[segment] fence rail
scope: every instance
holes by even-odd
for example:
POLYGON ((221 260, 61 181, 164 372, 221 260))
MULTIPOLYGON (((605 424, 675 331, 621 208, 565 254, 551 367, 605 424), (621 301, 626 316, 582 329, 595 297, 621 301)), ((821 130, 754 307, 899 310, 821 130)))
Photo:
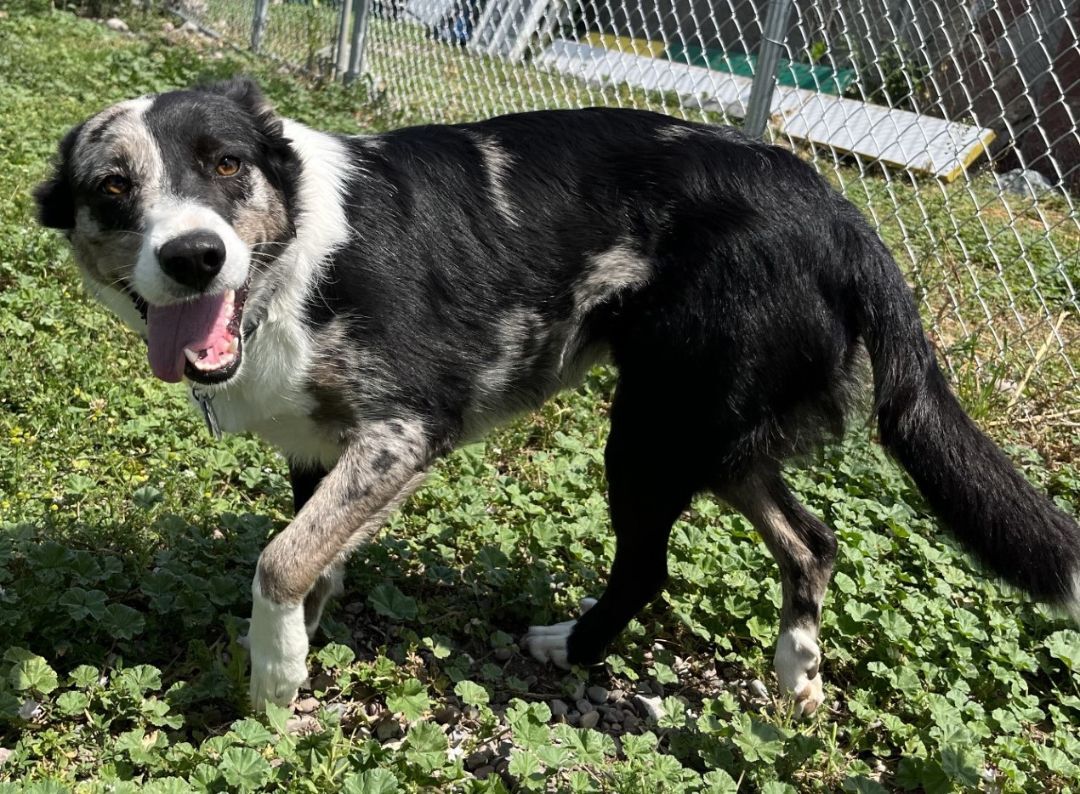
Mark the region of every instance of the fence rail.
POLYGON ((280 3, 269 0, 179 0, 185 14, 237 44, 274 56, 322 78, 367 81, 402 123, 458 121, 520 110, 602 104, 639 107, 710 121, 736 123, 806 156, 872 218, 909 274, 936 342, 968 402, 984 401, 1014 420, 1080 427, 1080 295, 1080 43, 1080 0, 622 0, 362 0, 280 3))

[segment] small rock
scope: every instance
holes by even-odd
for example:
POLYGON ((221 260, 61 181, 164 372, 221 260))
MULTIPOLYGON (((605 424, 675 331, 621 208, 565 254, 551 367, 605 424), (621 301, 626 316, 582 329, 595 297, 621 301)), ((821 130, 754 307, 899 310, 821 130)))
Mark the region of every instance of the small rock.
POLYGON ((637 716, 629 712, 624 712, 622 721, 622 725, 625 731, 630 732, 635 731, 640 727, 641 721, 637 716))
POLYGON ((287 733, 295 735, 305 735, 317 732, 321 730, 321 726, 317 719, 307 715, 298 717, 291 717, 286 722, 286 729, 287 733))
POLYGON ((769 699, 769 693, 765 684, 760 679, 755 679, 749 682, 749 689, 753 696, 758 698, 765 699, 769 699))
POLYGON ((1053 186, 1047 178, 1037 171, 1026 169, 1015 169, 1003 174, 997 174, 996 178, 999 189, 1013 194, 1032 198, 1036 198, 1045 193, 1053 190, 1053 186))
POLYGON ((484 780, 495 772, 494 766, 486 765, 471 771, 474 777, 480 780, 484 780))
POLYGON ((620 722, 618 713, 613 710, 610 710, 603 714, 603 721, 606 723, 610 723, 614 724, 620 722))
POLYGON ((609 695, 609 691, 604 687, 598 685, 587 688, 588 699, 597 704, 605 703, 608 699, 609 695))
POLYGON ((204 16, 208 10, 208 5, 206 0, 179 0, 178 5, 181 10, 187 14, 193 16, 204 16))
POLYGON ((376 716, 384 710, 377 702, 372 701, 366 704, 364 708, 365 713, 370 717, 376 716))
POLYGON ((196 34, 200 32, 197 24, 190 20, 184 23, 180 28, 180 32, 188 34, 196 34))
POLYGON ((309 713, 317 711, 320 705, 318 700, 312 696, 307 698, 304 698, 296 702, 295 707, 298 712, 309 713))
POLYGON ((401 735, 402 732, 400 724, 391 716, 380 721, 375 729, 375 734, 378 739, 383 742, 401 735))
POLYGON ((549 702, 549 707, 553 717, 565 717, 569 711, 569 707, 567 703, 560 699, 554 699, 549 702))
POLYGON ((167 21, 162 24, 161 29, 162 33, 169 33, 175 31, 175 25, 171 22, 167 21))
POLYGON ((507 772, 509 764, 509 760, 507 758, 503 758, 496 762, 494 768, 495 772, 501 775, 507 772))
POLYGON ((584 714, 595 711, 595 706, 588 700, 583 698, 576 701, 575 705, 578 712, 584 714))
POLYGON ((582 699, 585 695, 585 684, 581 681, 577 681, 575 686, 570 695, 571 700, 576 701, 582 699))
POLYGON ((19 709, 18 714, 19 718, 25 721, 30 721, 42 715, 43 711, 40 704, 36 701, 31 699, 24 702, 19 709))
POLYGON ((665 713, 660 696, 648 697, 639 694, 634 696, 634 702, 642 713, 646 721, 650 723, 656 723, 665 713))
POLYGON ((434 716, 436 722, 443 725, 456 723, 461 718, 461 711, 452 705, 447 705, 435 711, 434 716))
POLYGON ((614 703, 618 703, 625 699, 626 693, 621 689, 614 689, 609 692, 608 698, 610 702, 614 703))
POLYGON ((0 747, 0 767, 14 754, 14 751, 9 749, 0 747))
POLYGON ((118 32, 129 32, 130 28, 122 19, 114 17, 107 20, 106 19, 105 26, 111 30, 118 32))
POLYGON ((600 713, 594 710, 587 713, 582 714, 579 723, 579 727, 582 729, 590 729, 595 728, 599 721, 600 717, 600 713))
POLYGON ((484 748, 474 752, 465 758, 464 765, 467 770, 474 771, 489 764, 493 756, 491 748, 484 748))
POLYGON ((356 615, 364 610, 364 603, 356 600, 345 605, 344 609, 347 614, 356 615))
POLYGON ((310 689, 317 691, 326 691, 336 685, 335 679, 325 672, 321 672, 311 680, 310 689))

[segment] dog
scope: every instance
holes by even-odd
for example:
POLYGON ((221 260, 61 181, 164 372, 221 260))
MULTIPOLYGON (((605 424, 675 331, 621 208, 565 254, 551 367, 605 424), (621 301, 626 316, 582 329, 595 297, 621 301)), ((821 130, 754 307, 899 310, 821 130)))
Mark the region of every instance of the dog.
POLYGON ((618 372, 605 455, 610 514, 618 544, 605 592, 574 620, 530 628, 521 643, 538 661, 563 666, 600 662, 607 646, 664 585, 668 533, 696 493, 711 492, 745 515, 761 534, 782 573, 782 609, 774 660, 778 680, 802 717, 824 702, 817 630, 837 548, 833 532, 798 502, 782 476, 782 463, 841 433, 869 364, 881 442, 908 472, 940 519, 993 574, 1080 619, 1080 528, 1030 485, 962 410, 939 369, 910 291, 888 250, 858 211, 794 154, 727 129, 634 110, 594 109, 521 113, 471 124, 414 127, 371 136, 328 135, 277 115, 253 81, 239 79, 121 102, 73 128, 61 142, 53 174, 35 192, 41 224, 64 231, 88 290, 145 340, 152 374, 168 383, 186 381, 212 432, 254 432, 281 450, 287 459, 297 514, 261 553, 252 585, 250 697, 254 707, 291 701, 307 674, 306 653, 327 599, 341 589, 343 563, 413 491, 436 459, 573 384, 595 363, 609 357, 618 372))

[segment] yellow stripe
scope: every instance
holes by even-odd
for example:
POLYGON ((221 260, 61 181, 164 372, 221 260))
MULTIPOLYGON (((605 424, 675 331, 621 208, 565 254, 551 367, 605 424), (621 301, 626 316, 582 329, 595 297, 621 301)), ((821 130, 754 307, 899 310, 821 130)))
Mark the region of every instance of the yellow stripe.
POLYGON ((961 162, 959 162, 955 169, 941 178, 947 183, 952 182, 963 174, 989 147, 997 135, 991 130, 986 130, 986 135, 980 138, 978 142, 972 146, 961 162))
POLYGON ((657 42, 636 38, 593 32, 588 34, 583 38, 583 42, 595 47, 647 57, 659 57, 663 55, 665 48, 663 42, 657 42))

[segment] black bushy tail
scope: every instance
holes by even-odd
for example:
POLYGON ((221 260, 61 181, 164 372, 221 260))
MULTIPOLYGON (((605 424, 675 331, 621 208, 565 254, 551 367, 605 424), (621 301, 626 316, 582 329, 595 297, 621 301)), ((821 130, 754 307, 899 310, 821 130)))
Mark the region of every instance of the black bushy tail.
POLYGON ((920 320, 915 301, 896 264, 877 237, 862 233, 849 237, 850 247, 860 248, 862 266, 856 287, 860 329, 869 350, 873 370, 877 415, 883 444, 909 473, 932 508, 959 539, 992 571, 1039 600, 1067 607, 1080 622, 1080 526, 1031 485, 993 441, 982 432, 960 406, 940 370, 920 320))

